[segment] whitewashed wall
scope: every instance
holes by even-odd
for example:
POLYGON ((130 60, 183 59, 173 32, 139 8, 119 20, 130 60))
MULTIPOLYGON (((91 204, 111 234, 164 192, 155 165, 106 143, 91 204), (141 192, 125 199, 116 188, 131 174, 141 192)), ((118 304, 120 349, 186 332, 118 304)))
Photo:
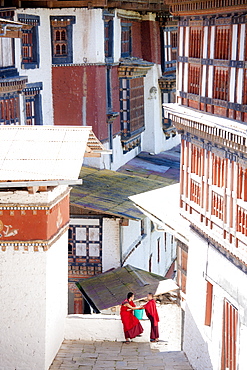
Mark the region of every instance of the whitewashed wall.
POLYGON ((112 268, 116 268, 120 266, 120 250, 119 229, 119 225, 120 219, 108 218, 103 218, 103 227, 102 250, 102 268, 104 272, 112 268))
POLYGON ((43 370, 48 369, 64 338, 64 326, 67 313, 67 233, 65 233, 51 248, 48 252, 37 252, 20 250, 15 252, 12 248, 7 248, 6 252, 0 251, 1 293, 1 305, 0 332, 1 354, 0 368, 6 370, 18 369, 43 370))
POLYGON ((152 272, 164 276, 168 270, 176 256, 176 248, 175 244, 172 244, 172 237, 168 233, 166 238, 167 242, 165 248, 164 236, 164 232, 160 232, 155 230, 151 230, 151 221, 147 218, 145 218, 145 231, 144 235, 141 235, 141 221, 129 220, 129 226, 125 226, 121 227, 121 234, 122 252, 123 260, 128 255, 130 251, 133 251, 125 261, 124 264, 129 264, 148 271, 149 269, 149 258, 152 254, 152 272), (160 260, 158 263, 158 240, 160 237, 160 260))
MULTIPOLYGON (((91 315, 69 315, 66 320, 65 339, 70 340, 102 341, 104 340, 109 341, 123 341, 124 339, 123 328, 120 316, 114 315, 93 314, 91 315)), ((166 350, 170 350, 177 351, 181 350, 181 309, 176 305, 164 305, 158 306, 158 311, 160 319, 159 325, 160 339, 161 341, 168 342, 166 350)), ((134 341, 141 342, 149 342, 150 338, 150 322, 144 313, 144 320, 141 320, 141 325, 143 326, 144 330, 142 337, 133 339, 134 341)))
MULTIPOLYGON (((76 17, 76 22, 73 26, 73 64, 88 63, 104 63, 104 23, 102 17, 102 9, 74 9, 70 8, 56 9, 45 9, 40 8, 36 9, 17 9, 16 20, 18 14, 24 14, 40 16, 40 25, 38 29, 39 46, 40 64, 38 69, 21 69, 21 40, 16 38, 16 48, 15 52, 16 60, 16 65, 20 74, 28 77, 28 83, 43 82, 43 90, 41 90, 42 104, 43 124, 48 125, 53 125, 53 109, 52 86, 52 60, 51 49, 50 16, 62 16, 64 15, 76 17)), ((24 113, 22 110, 21 115, 21 121, 24 122, 24 113)))
POLYGON ((46 293, 46 281, 45 277, 46 261, 45 252, 36 252, 14 251, 13 248, 9 248, 4 252, 0 249, 1 295, 0 338, 1 348, 1 359, 0 364, 2 369, 45 369, 45 349, 46 305, 45 299, 46 293))
POLYGON ((68 234, 66 231, 62 236, 46 253, 46 308, 46 323, 45 346, 45 370, 49 367, 59 349, 64 337, 65 323, 65 319, 67 315, 68 297, 68 234))
POLYGON ((167 140, 163 132, 162 123, 162 109, 161 94, 158 83, 158 79, 162 76, 161 67, 160 65, 155 64, 148 72, 144 80, 144 95, 145 107, 144 105, 145 113, 145 130, 143 134, 143 150, 149 152, 157 154, 164 150, 168 150, 180 143, 180 136, 171 137, 167 140), (157 94, 150 94, 150 89, 154 86, 157 90, 157 94))
MULTIPOLYGON (((131 150, 127 153, 124 154, 121 142, 121 137, 120 135, 116 135, 113 139, 113 147, 112 151, 113 155, 113 162, 111 163, 109 154, 103 155, 99 158, 88 157, 84 158, 84 162, 83 162, 85 165, 101 169, 110 169, 114 171, 115 171, 129 161, 134 158, 143 150, 142 145, 131 150)), ((109 150, 109 144, 108 142, 104 142, 104 147, 109 150)), ((142 135, 143 138, 143 132, 141 135, 142 135)))
POLYGON ((247 302, 246 283, 247 285, 247 276, 213 248, 208 247, 207 243, 192 232, 189 247, 186 298, 184 340, 184 349, 192 366, 198 370, 204 370, 209 369, 218 370, 221 365, 222 334, 223 304, 225 298, 238 309, 239 320, 238 325, 237 350, 237 358, 238 370, 245 370, 247 361, 246 343, 247 333, 247 316, 246 312, 247 302), (206 297, 206 277, 213 285, 213 299, 212 322, 210 327, 204 325, 206 297))

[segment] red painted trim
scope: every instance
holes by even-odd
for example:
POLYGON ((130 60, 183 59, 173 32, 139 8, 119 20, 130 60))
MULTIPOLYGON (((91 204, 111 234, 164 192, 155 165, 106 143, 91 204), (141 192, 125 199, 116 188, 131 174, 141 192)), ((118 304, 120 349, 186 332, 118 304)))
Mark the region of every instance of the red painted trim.
POLYGON ((17 241, 29 241, 36 240, 45 241, 49 240, 59 232, 69 221, 69 195, 67 195, 50 209, 24 210, 11 210, 7 209, 1 211, 0 220, 0 241, 6 242, 17 241))

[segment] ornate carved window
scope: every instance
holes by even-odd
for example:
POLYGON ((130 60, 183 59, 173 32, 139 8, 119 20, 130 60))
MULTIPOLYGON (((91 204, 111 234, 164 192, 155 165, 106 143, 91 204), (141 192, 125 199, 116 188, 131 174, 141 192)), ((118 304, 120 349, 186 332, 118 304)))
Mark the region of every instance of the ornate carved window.
MULTIPOLYGON (((138 78, 129 79, 123 78, 120 79, 120 116, 121 122, 122 140, 125 142, 141 133, 145 129, 144 112, 144 80, 142 76, 138 78)), ((134 146, 139 145, 137 141, 135 144, 131 143, 129 149, 125 148, 125 151, 132 149, 134 146)))
POLYGON ((176 68, 177 53, 178 39, 178 34, 177 27, 173 26, 166 26, 168 27, 164 27, 163 32, 164 43, 163 48, 163 63, 162 67, 163 69, 163 73, 171 73, 171 70, 175 72, 176 68))
POLYGON ((200 66, 196 65, 191 65, 190 63, 189 67, 189 71, 188 88, 188 92, 194 94, 199 95, 200 91, 200 85, 201 77, 200 66))
POLYGON ((35 68, 39 67, 39 56, 38 33, 38 27, 40 24, 40 17, 26 14, 24 15, 18 15, 18 20, 23 23, 31 25, 32 27, 31 29, 23 30, 22 33, 22 41, 21 45, 22 49, 22 67, 26 69, 35 68))
POLYGON ((213 191, 212 192, 212 209, 211 214, 216 216, 217 217, 221 220, 223 220, 223 213, 224 205, 223 198, 222 196, 218 194, 213 191))
POLYGON ((130 136, 138 131, 144 127, 144 82, 142 77, 138 78, 130 79, 121 79, 120 82, 121 86, 120 91, 121 121, 122 125, 122 131, 126 136, 130 136))
POLYGON ((224 303, 223 319, 222 342, 221 367, 223 369, 236 370, 238 366, 237 361, 237 354, 238 332, 238 310, 229 302, 225 298, 224 303))
POLYGON ((204 153, 203 149, 198 147, 193 144, 191 150, 192 150, 191 165, 191 172, 196 174, 200 176, 204 175, 204 169, 203 164, 204 166, 203 159, 203 153, 204 153))
POLYGON ((104 21, 105 42, 105 57, 106 61, 113 62, 113 50, 114 52, 113 45, 113 24, 114 26, 113 16, 105 16, 104 21))
POLYGON ((237 214, 236 227, 237 231, 241 233, 246 236, 247 236, 247 211, 241 207, 239 206, 237 206, 237 214))
POLYGON ((27 84, 27 86, 24 90, 25 101, 26 125, 41 125, 42 123, 42 117, 41 98, 40 91, 42 88, 42 83, 35 83, 33 84, 27 84))
POLYGON ((229 73, 228 68, 220 67, 215 67, 214 72, 214 77, 213 94, 213 98, 223 100, 228 100, 229 88, 229 73))
POLYGON ((230 54, 231 48, 230 49, 231 41, 231 29, 229 25, 225 26, 221 25, 223 26, 216 26, 215 46, 215 59, 220 59, 227 60, 230 58, 230 54))
POLYGON ((247 169, 245 169, 240 165, 238 165, 238 172, 237 193, 237 197, 238 199, 242 199, 243 201, 247 201, 247 169))
POLYGON ((13 124, 17 125, 20 124, 19 119, 19 97, 17 93, 0 97, 0 124, 3 125, 13 124))
POLYGON ((73 275, 69 276, 69 282, 76 281, 80 278, 84 277, 88 277, 102 272, 102 223, 101 219, 94 218, 86 219, 81 219, 80 223, 76 222, 70 225, 69 234, 69 266, 71 266, 71 270, 73 275))
POLYGON ((121 24, 121 56, 122 58, 127 57, 131 57, 132 49, 131 30, 131 23, 127 23, 123 22, 121 24))
POLYGON ((52 64, 58 64, 73 63, 73 56, 72 33, 72 26, 75 22, 75 17, 71 16, 69 17, 65 16, 63 17, 51 17, 51 27, 52 49, 52 64))
POLYGON ((213 154, 212 157, 212 168, 213 166, 212 181, 213 185, 215 185, 219 187, 223 187, 225 184, 225 179, 226 167, 225 160, 213 154))
POLYGON ((201 197, 201 185, 195 181, 193 180, 191 180, 190 193, 190 200, 196 203, 196 204, 200 205, 201 197))
POLYGON ((189 57, 194 58, 201 58, 202 52, 202 34, 203 36, 202 29, 199 27, 190 27, 189 44, 189 57))

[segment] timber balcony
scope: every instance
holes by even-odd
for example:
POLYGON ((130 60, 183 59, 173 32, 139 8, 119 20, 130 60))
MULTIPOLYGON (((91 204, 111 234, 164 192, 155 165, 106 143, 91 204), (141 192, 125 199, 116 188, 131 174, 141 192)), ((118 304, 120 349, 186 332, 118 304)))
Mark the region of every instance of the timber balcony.
POLYGON ((246 10, 246 0, 190 0, 192 1, 184 0, 165 0, 166 4, 170 6, 171 13, 176 14, 191 14, 200 12, 201 13, 215 13, 215 9, 227 11, 229 7, 229 11, 236 10, 246 10))
POLYGON ((139 11, 149 11, 158 12, 167 11, 168 9, 167 5, 165 5, 165 0, 116 0, 67 0, 51 0, 53 1, 45 0, 10 0, 11 5, 17 7, 28 7, 32 8, 39 7, 58 8, 71 7, 102 8, 115 8, 128 10, 139 11))

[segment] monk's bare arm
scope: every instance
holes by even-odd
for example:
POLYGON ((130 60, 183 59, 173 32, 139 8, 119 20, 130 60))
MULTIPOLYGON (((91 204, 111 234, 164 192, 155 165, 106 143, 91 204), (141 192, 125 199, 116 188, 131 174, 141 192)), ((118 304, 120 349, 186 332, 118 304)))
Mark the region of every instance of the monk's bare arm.
POLYGON ((134 307, 129 304, 129 303, 127 303, 123 305, 127 307, 131 310, 136 310, 141 308, 138 307, 134 307))

